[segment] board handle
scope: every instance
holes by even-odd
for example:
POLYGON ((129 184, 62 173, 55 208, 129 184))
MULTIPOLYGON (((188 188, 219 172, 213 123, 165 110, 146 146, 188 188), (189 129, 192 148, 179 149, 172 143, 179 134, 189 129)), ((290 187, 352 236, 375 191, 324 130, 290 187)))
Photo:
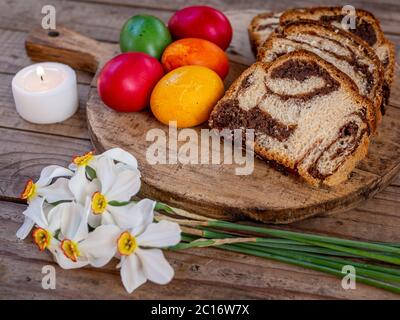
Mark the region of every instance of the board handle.
POLYGON ((29 57, 35 61, 53 61, 67 64, 73 68, 95 74, 103 64, 118 53, 118 49, 116 45, 100 42, 64 27, 57 27, 57 30, 45 30, 42 28, 33 29, 29 34, 25 42, 26 51, 29 57))

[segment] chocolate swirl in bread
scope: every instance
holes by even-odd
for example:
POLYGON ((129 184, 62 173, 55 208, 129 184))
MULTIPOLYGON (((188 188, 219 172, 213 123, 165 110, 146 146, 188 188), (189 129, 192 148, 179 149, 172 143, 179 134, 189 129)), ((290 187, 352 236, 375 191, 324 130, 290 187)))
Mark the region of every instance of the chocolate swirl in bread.
POLYGON ((311 51, 330 63, 349 76, 356 84, 360 93, 371 101, 375 106, 375 122, 378 123, 381 118, 382 88, 383 78, 383 70, 378 58, 372 49, 371 49, 356 37, 350 35, 346 32, 331 26, 322 24, 314 21, 301 20, 286 25, 277 32, 273 33, 259 50, 258 61, 270 62, 285 53, 300 49, 311 51))
POLYGON ((209 121, 210 127, 218 129, 255 129, 254 149, 257 154, 290 172, 298 174, 312 184, 324 183, 328 185, 334 185, 344 180, 354 167, 356 162, 366 154, 369 138, 369 130, 372 117, 370 102, 359 95, 353 83, 337 69, 314 54, 306 51, 297 51, 282 56, 269 63, 258 62, 245 71, 235 82, 214 108, 209 121))

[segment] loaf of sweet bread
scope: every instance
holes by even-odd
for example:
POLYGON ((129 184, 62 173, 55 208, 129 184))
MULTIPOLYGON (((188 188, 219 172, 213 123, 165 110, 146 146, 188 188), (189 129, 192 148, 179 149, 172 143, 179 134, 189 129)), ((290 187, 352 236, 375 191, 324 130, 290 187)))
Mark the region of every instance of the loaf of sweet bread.
MULTIPOLYGON (((249 26, 250 41, 255 54, 272 32, 279 26, 283 26, 286 24, 303 19, 308 20, 315 20, 341 28, 341 22, 344 16, 341 7, 317 7, 311 8, 293 9, 278 13, 263 13, 258 15, 253 18, 249 26)), ((384 79, 382 87, 382 96, 383 100, 382 107, 382 113, 384 110, 384 105, 388 104, 388 100, 390 96, 390 87, 393 81, 395 61, 395 51, 394 44, 385 37, 378 20, 370 12, 356 8, 356 24, 355 29, 349 29, 345 31, 355 35, 364 41, 373 48, 382 64, 384 69, 384 79)))
POLYGON ((373 123, 373 107, 370 101, 359 94, 356 86, 347 76, 331 64, 311 52, 299 50, 281 56, 268 63, 258 62, 249 67, 232 85, 225 95, 217 104, 211 114, 209 121, 210 126, 219 130, 226 129, 254 129, 255 133, 254 150, 258 155, 290 172, 297 174, 313 185, 324 184, 332 186, 346 180, 358 161, 366 155, 368 149, 371 123, 373 123))
POLYGON ((299 20, 288 24, 274 31, 259 50, 257 60, 264 62, 269 62, 286 53, 296 50, 303 49, 314 53, 333 65, 346 74, 355 82, 361 95, 369 99, 374 106, 375 122, 372 128, 375 130, 376 125, 381 119, 382 88, 383 78, 383 68, 375 52, 366 44, 357 37, 333 26, 320 23, 316 21, 306 20, 299 20))

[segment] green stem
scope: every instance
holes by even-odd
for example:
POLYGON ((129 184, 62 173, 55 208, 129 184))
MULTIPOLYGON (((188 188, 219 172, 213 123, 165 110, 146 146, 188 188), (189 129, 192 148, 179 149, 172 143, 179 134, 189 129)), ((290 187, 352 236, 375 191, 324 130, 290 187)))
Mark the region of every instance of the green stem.
MULTIPOLYGON (((357 257, 354 255, 324 248, 325 249, 315 246, 307 246, 300 242, 296 241, 283 239, 261 238, 257 238, 256 242, 251 244, 256 246, 278 248, 298 251, 307 252, 311 252, 324 254, 331 255, 350 257, 357 257)), ((212 239, 219 238, 231 238, 235 236, 223 232, 219 232, 213 231, 202 227, 200 228, 203 232, 203 237, 212 239)))
MULTIPOLYGON (((279 255, 316 264, 328 267, 335 268, 342 270, 343 266, 348 265, 357 266, 350 260, 343 260, 346 262, 340 262, 334 261, 330 259, 322 259, 315 255, 310 255, 302 253, 298 253, 291 251, 280 251, 273 249, 265 249, 260 251, 279 255)), ((361 275, 373 278, 379 280, 387 281, 392 282, 400 282, 400 277, 396 275, 391 274, 373 270, 358 266, 356 269, 357 276, 361 275)), ((236 246, 249 249, 254 249, 250 244, 238 243, 236 246)))
MULTIPOLYGON (((273 248, 267 246, 265 247, 257 247, 255 243, 238 243, 237 246, 245 248, 274 253, 285 256, 294 257, 301 260, 307 259, 311 262, 315 262, 319 264, 341 268, 345 265, 351 265, 357 268, 359 274, 369 275, 382 280, 400 282, 400 270, 396 269, 363 263, 356 262, 351 260, 336 258, 302 252, 300 253, 286 248, 286 246, 277 248, 285 251, 279 251, 273 248)), ((202 242, 193 242, 196 237, 184 237, 183 241, 189 241, 192 243, 182 244, 181 249, 193 247, 214 245, 213 241, 202 240, 202 242)))
MULTIPOLYGON (((342 278, 345 275, 340 271, 330 267, 322 266, 317 264, 288 257, 272 253, 265 252, 252 249, 242 248, 237 244, 223 245, 217 247, 240 253, 247 254, 260 257, 274 260, 287 263, 322 272, 328 273, 342 278)), ((391 284, 380 281, 363 276, 358 275, 356 279, 360 282, 376 287, 400 294, 400 287, 395 286, 391 284)))
MULTIPOLYGON (((382 272, 400 276, 400 269, 391 268, 378 265, 369 264, 362 262, 351 261, 351 264, 354 266, 382 272)), ((315 256, 321 259, 347 264, 348 260, 343 259, 334 257, 329 257, 317 255, 310 253, 306 254, 308 255, 315 256)))
MULTIPOLYGON (((400 282, 400 278, 391 272, 398 272, 398 270, 394 269, 371 265, 338 258, 326 257, 322 257, 314 254, 300 253, 287 251, 283 252, 273 249, 264 248, 262 249, 254 247, 254 243, 239 243, 233 244, 218 245, 217 247, 248 254, 271 259, 296 265, 315 270, 325 272, 342 277, 345 275, 341 272, 343 265, 352 265, 357 268, 357 280, 370 285, 388 290, 393 292, 400 293, 400 288, 378 280, 394 282, 400 282)), ((188 236, 184 235, 182 238, 183 241, 191 241, 190 243, 180 244, 170 249, 177 250, 208 245, 213 245, 213 241, 209 240, 193 241, 198 238, 190 235, 188 236)))
MULTIPOLYGON (((400 255, 400 248, 373 243, 350 240, 314 235, 282 230, 259 227, 238 224, 216 220, 208 221, 208 226, 212 227, 228 229, 230 230, 247 231, 263 234, 267 234, 273 236, 307 243, 311 243, 320 246, 325 246, 320 243, 328 243, 336 245, 349 246, 357 248, 372 250, 383 252, 395 253, 400 255)), ((400 264, 400 259, 396 259, 396 264, 400 264)))

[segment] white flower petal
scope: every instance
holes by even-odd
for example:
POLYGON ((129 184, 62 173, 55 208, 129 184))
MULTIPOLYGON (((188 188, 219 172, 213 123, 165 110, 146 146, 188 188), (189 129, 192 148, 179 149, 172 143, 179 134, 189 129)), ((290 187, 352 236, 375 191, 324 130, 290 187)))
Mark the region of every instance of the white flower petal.
POLYGON ((40 227, 44 229, 48 228, 48 222, 45 214, 43 208, 44 198, 38 197, 37 197, 31 201, 28 207, 23 213, 25 216, 29 218, 36 224, 40 227))
POLYGON ((161 250, 159 249, 142 249, 138 248, 135 253, 139 258, 141 262, 144 272, 146 276, 149 280, 158 284, 165 284, 171 281, 174 275, 174 271, 173 269, 165 258, 161 250))
POLYGON ((53 232, 61 228, 61 224, 62 218, 64 214, 68 214, 69 213, 65 211, 68 209, 64 206, 70 204, 68 203, 63 203, 51 208, 48 213, 47 217, 48 225, 47 229, 52 232, 53 232))
POLYGON ((69 188, 77 202, 83 204, 87 196, 87 194, 85 193, 87 186, 90 182, 86 177, 85 168, 86 167, 80 166, 75 173, 73 177, 69 180, 68 184, 69 188))
POLYGON ((138 258, 134 253, 130 255, 121 257, 121 279, 124 286, 128 293, 131 293, 137 288, 146 282, 147 280, 140 262, 138 258))
POLYGON ((40 187, 46 186, 50 184, 52 180, 53 179, 57 177, 67 177, 72 176, 73 172, 70 170, 66 168, 56 165, 52 165, 45 167, 41 172, 39 180, 36 183, 37 186, 40 187))
POLYGON ((102 214, 101 215, 101 225, 116 225, 116 223, 111 213, 107 211, 106 211, 102 214))
POLYGON ((55 256, 59 250, 62 254, 62 249, 60 248, 60 244, 61 242, 57 239, 53 237, 52 237, 50 241, 50 246, 49 244, 48 250, 53 254, 54 258, 56 258, 55 256))
POLYGON ((113 257, 112 255, 111 258, 108 256, 104 256, 106 257, 94 258, 90 258, 89 260, 89 264, 94 267, 96 268, 100 268, 105 266, 106 264, 110 262, 110 261, 113 257))
POLYGON ((63 203, 58 205, 53 209, 52 209, 50 214, 55 212, 60 215, 61 219, 61 231, 63 238, 72 240, 74 238, 75 234, 79 227, 82 219, 82 209, 80 205, 76 203, 71 202, 69 203, 63 203))
POLYGON ((181 238, 181 230, 178 224, 170 221, 162 220, 161 222, 155 223, 150 224, 142 234, 137 237, 137 239, 139 246, 154 247, 162 248, 163 247, 167 247, 175 245, 180 242, 181 238))
POLYGON ((87 198, 85 207, 83 208, 82 217, 80 224, 74 236, 73 240, 77 242, 84 240, 88 235, 89 234, 88 221, 89 214, 91 213, 91 203, 90 198, 87 198))
POLYGON ((88 236, 86 239, 79 243, 79 249, 82 254, 88 258, 91 264, 97 267, 104 265, 110 261, 114 255, 117 249, 117 244, 118 238, 121 234, 121 230, 117 226, 113 225, 102 225, 97 228, 92 232, 88 236))
POLYGON ((33 227, 34 227, 35 223, 33 220, 27 217, 25 217, 24 221, 21 227, 17 230, 16 234, 17 238, 21 239, 21 240, 26 238, 29 234, 33 227))
POLYGON ((89 209, 88 204, 84 208, 79 204, 72 202, 70 203, 64 203, 57 206, 54 210, 58 209, 62 211, 61 220, 61 232, 64 238, 72 240, 77 242, 85 238, 88 234, 87 218, 89 209))
POLYGON ((92 180, 86 187, 85 194, 86 194, 91 198, 95 192, 97 192, 101 190, 101 184, 99 180, 99 179, 95 178, 97 179, 92 180))
POLYGON ((102 224, 101 222, 102 220, 102 215, 100 214, 94 214, 91 212, 88 217, 88 223, 92 228, 96 228, 102 224))
POLYGON ((65 256, 61 249, 59 250, 54 251, 54 256, 56 261, 62 269, 74 269, 83 267, 89 264, 89 261, 84 257, 79 257, 77 261, 75 262, 65 256))
POLYGON ((103 194, 107 194, 112 187, 115 182, 116 182, 117 174, 116 170, 115 165, 112 159, 105 157, 100 157, 96 163, 96 174, 101 183, 101 193, 103 194))
POLYGON ((131 154, 127 152, 120 148, 114 148, 106 151, 101 155, 104 156, 125 164, 134 169, 137 169, 138 165, 136 158, 131 154))
POLYGON ((127 205, 123 206, 114 206, 108 205, 107 210, 112 216, 115 222, 120 228, 124 229, 128 229, 137 228, 140 230, 144 229, 147 225, 153 221, 153 210, 156 203, 153 201, 148 199, 144 199, 136 203, 132 202, 127 205))
POLYGON ((68 169, 70 169, 71 171, 75 171, 79 168, 78 167, 75 163, 71 163, 68 165, 68 169))
POLYGON ((154 208, 156 204, 156 202, 152 200, 148 199, 141 199, 133 208, 131 214, 133 215, 137 215, 141 217, 141 222, 136 224, 129 227, 131 229, 131 233, 136 236, 140 235, 145 230, 147 226, 153 222, 154 216, 154 208))
POLYGON ((138 193, 140 189, 140 174, 138 170, 125 170, 117 174, 116 179, 110 189, 107 193, 105 193, 107 200, 112 201, 110 200, 121 201, 130 201, 131 197, 138 193))
MULTIPOLYGON (((131 214, 132 208, 135 204, 134 203, 124 206, 113 206, 109 205, 107 206, 107 210, 112 217, 113 219, 112 221, 118 226, 122 229, 127 229, 131 227, 129 226, 135 225, 141 221, 141 217, 138 215, 131 214)), ((109 223, 102 223, 105 224, 111 224, 109 223)), ((108 221, 103 221, 106 222, 108 221)))
POLYGON ((69 188, 68 185, 69 180, 65 178, 58 178, 54 183, 48 186, 40 187, 37 188, 37 193, 45 198, 47 202, 52 203, 65 200, 71 200, 75 199, 69 188))

